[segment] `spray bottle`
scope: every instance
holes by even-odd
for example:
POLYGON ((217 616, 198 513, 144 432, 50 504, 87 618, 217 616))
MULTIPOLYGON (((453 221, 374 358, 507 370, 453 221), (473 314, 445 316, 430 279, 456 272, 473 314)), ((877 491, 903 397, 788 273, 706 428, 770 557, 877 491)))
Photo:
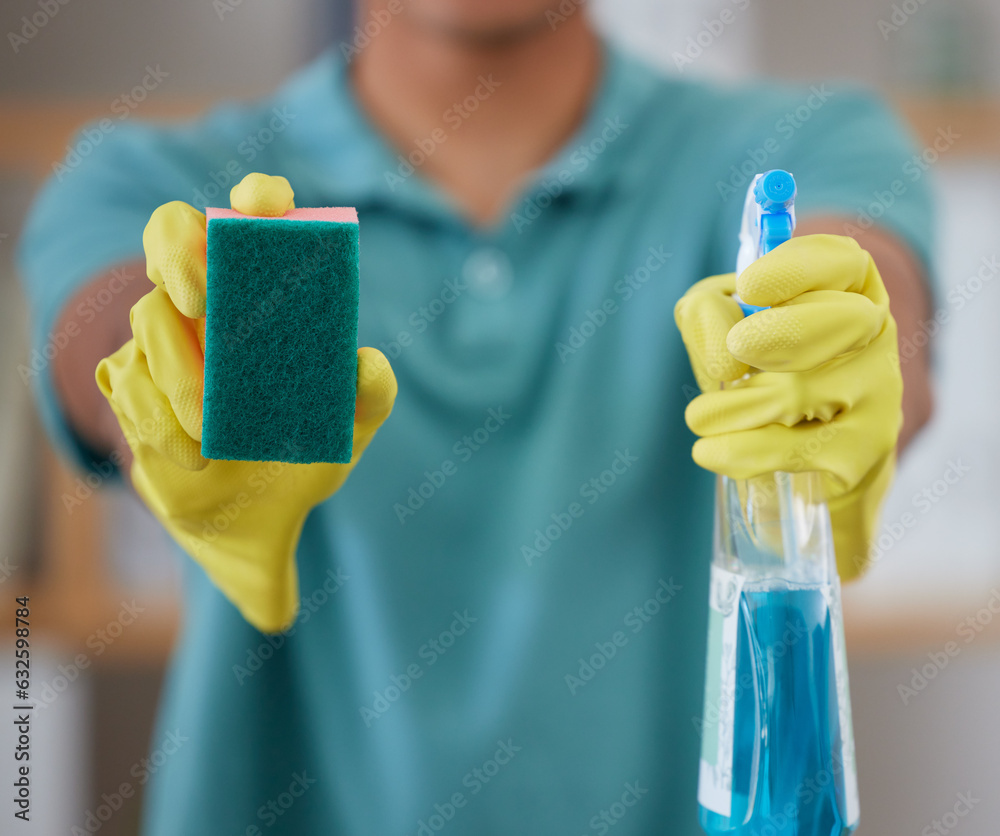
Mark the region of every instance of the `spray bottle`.
MULTIPOLYGON (((710 589, 710 619, 698 797, 701 826, 710 836, 839 836, 853 832, 858 822, 857 781, 840 594, 831 527, 820 474, 776 472, 744 480, 718 477, 714 553, 710 589)), ((747 193, 741 227, 737 272, 790 238, 795 226, 793 177, 785 171, 775 170, 756 176, 747 193)), ((737 299, 747 316, 761 310, 737 299)))

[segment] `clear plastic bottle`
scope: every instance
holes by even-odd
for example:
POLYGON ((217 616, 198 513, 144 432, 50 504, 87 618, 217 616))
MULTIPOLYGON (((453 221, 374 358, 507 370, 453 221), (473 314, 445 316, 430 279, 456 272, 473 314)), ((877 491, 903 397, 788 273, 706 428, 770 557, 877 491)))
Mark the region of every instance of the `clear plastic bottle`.
MULTIPOLYGON (((742 480, 718 477, 715 542, 710 591, 710 620, 698 798, 701 826, 711 836, 839 836, 853 832, 858 822, 857 780, 839 585, 829 516, 820 473, 778 473, 742 480)), ((789 238, 795 220, 760 221, 769 209, 787 212, 794 196, 794 183, 786 172, 777 172, 793 183, 786 206, 761 199, 760 174, 751 189, 758 218, 748 225, 758 247, 767 230, 786 225, 789 238)), ((781 242, 775 237, 762 245, 764 252, 781 242)))

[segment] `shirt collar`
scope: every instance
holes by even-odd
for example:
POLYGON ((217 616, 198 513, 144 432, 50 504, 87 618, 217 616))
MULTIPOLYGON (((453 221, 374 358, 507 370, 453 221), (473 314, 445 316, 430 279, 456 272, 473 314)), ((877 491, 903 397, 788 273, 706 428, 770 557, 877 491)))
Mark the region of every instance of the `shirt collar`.
MULTIPOLYGON (((459 211, 439 188, 421 176, 419 168, 409 175, 400 177, 401 153, 390 145, 359 106, 350 83, 347 62, 332 48, 291 80, 277 97, 298 115, 292 133, 298 152, 303 153, 323 190, 349 205, 368 206, 382 203, 427 214, 455 217, 459 211)), ((529 177, 515 204, 542 192, 553 193, 553 183, 560 182, 559 196, 605 193, 607 189, 627 190, 641 179, 641 167, 623 164, 635 136, 631 132, 660 80, 654 71, 602 41, 602 70, 595 96, 579 129, 552 159, 529 177)))

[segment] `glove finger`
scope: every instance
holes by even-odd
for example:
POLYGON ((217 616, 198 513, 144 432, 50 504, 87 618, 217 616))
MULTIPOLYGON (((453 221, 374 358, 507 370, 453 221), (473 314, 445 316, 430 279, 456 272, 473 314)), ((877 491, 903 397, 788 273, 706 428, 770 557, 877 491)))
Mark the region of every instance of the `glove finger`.
POLYGON ((799 375, 760 373, 730 389, 706 392, 691 401, 685 411, 685 420, 692 432, 701 437, 745 431, 775 423, 790 427, 805 420, 830 420, 841 410, 833 403, 810 404, 809 399, 799 391, 806 385, 799 375))
MULTIPOLYGON (((772 424, 790 427, 802 422, 815 420, 829 422, 853 409, 866 398, 876 395, 890 397, 896 387, 898 378, 890 362, 881 367, 878 361, 866 351, 843 356, 808 372, 761 372, 726 389, 707 392, 692 400, 686 409, 685 417, 690 430, 702 437, 745 431, 772 424)), ((873 343, 873 351, 879 343, 873 343)))
POLYGON ((749 367, 730 353, 726 345, 726 337, 731 328, 744 317, 742 311, 731 295, 735 288, 735 274, 728 274, 708 278, 698 282, 677 302, 674 310, 675 320, 687 349, 694 373, 701 389, 707 391, 718 387, 718 383, 738 379, 749 371, 749 367))
POLYGON ((737 479, 744 479, 775 471, 799 472, 820 471, 828 475, 837 489, 832 495, 840 495, 856 487, 875 463, 892 448, 899 429, 883 425, 880 430, 873 431, 873 416, 866 414, 869 410, 859 408, 831 422, 811 421, 789 427, 773 424, 750 430, 711 436, 697 440, 692 451, 695 462, 705 469, 737 479))
POLYGON ((752 367, 768 371, 803 371, 815 368, 841 355, 867 346, 881 332, 888 313, 887 307, 878 306, 865 296, 855 293, 822 290, 805 292, 782 305, 761 311, 736 323, 727 335, 726 346, 732 355, 752 367))
POLYGON ((280 217, 294 207, 294 193, 286 177, 268 175, 260 173, 250 173, 232 189, 230 195, 231 208, 243 214, 272 217, 280 217))
POLYGON ((805 292, 813 290, 834 290, 864 294, 875 304, 887 304, 887 296, 871 256, 850 237, 820 234, 793 238, 752 263, 738 278, 736 288, 740 297, 749 304, 767 306, 779 305, 805 292))
POLYGON ((362 454, 378 429, 391 413, 398 389, 398 384, 388 360, 381 351, 370 347, 363 347, 358 350, 358 376, 352 463, 362 454))
POLYGON ((113 396, 112 377, 112 369, 126 362, 134 348, 131 340, 112 355, 100 361, 95 372, 95 379, 99 389, 111 408, 118 422, 126 441, 134 456, 138 443, 138 436, 134 425, 130 418, 121 410, 113 396))
POLYGON ((181 426, 188 435, 201 443, 204 375, 204 358, 198 335, 198 322, 186 318, 175 308, 166 292, 158 287, 136 302, 130 314, 133 335, 137 346, 145 357, 152 381, 167 398, 181 426))
POLYGON ((196 318, 205 316, 206 282, 206 216, 182 201, 174 201, 156 208, 143 232, 143 245, 146 256, 147 274, 152 282, 165 290, 178 310, 187 317, 196 318))
POLYGON ((187 470, 202 470, 209 462, 200 455, 200 445, 184 431, 173 412, 168 399, 153 383, 145 357, 132 339, 111 356, 101 361, 97 371, 98 384, 118 416, 124 416, 130 426, 126 429, 126 422, 119 421, 130 447, 139 459, 143 447, 151 448, 178 466, 187 470))

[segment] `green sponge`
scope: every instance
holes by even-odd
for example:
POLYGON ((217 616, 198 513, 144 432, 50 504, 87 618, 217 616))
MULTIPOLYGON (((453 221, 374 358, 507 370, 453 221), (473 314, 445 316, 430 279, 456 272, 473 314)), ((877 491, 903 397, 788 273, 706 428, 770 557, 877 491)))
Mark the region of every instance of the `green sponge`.
POLYGON ((356 211, 351 208, 295 209, 280 218, 248 216, 231 210, 208 208, 207 215, 207 300, 202 455, 210 459, 294 462, 350 462, 352 452, 357 370, 357 338, 359 291, 359 231, 356 211))

